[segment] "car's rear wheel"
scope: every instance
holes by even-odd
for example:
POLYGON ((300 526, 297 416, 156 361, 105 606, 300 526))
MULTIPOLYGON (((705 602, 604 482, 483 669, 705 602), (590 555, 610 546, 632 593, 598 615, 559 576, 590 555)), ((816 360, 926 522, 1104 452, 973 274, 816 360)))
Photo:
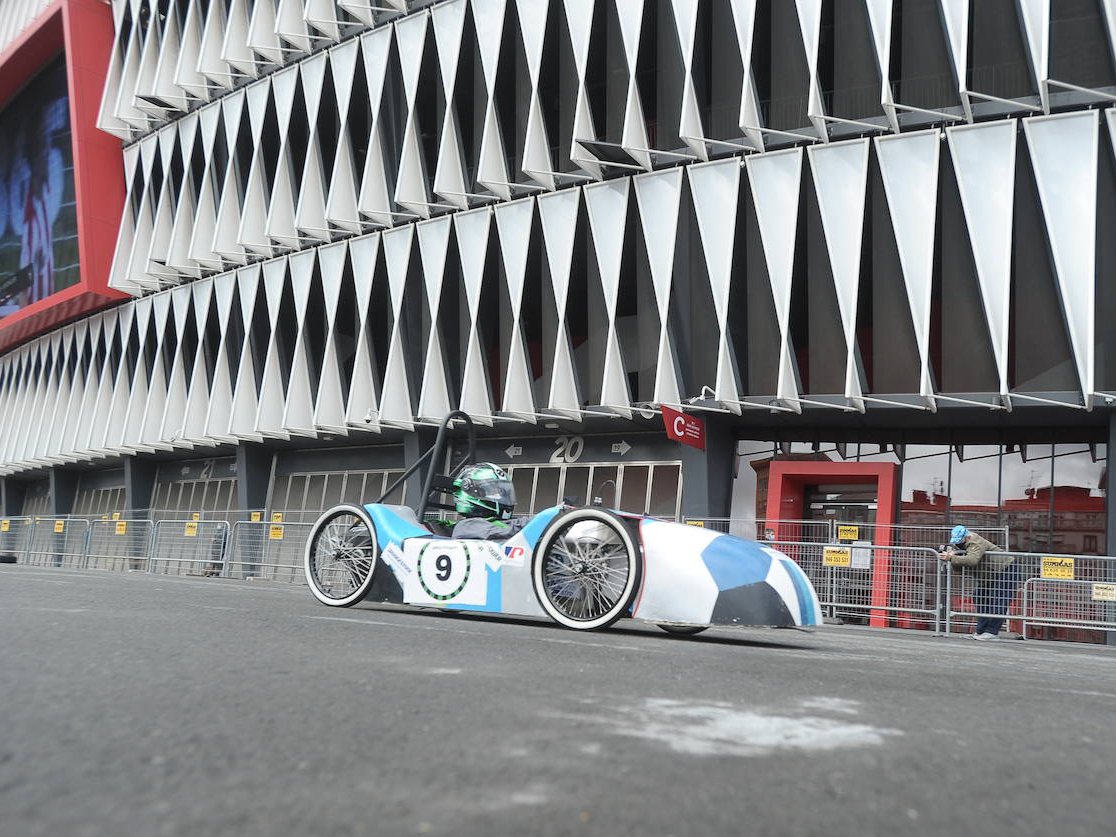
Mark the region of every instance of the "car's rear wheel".
POLYGON ((669 634, 680 636, 692 636, 706 630, 708 626, 688 626, 664 624, 659 624, 658 627, 669 634))
POLYGON ((557 622, 572 629, 593 630, 608 627, 628 612, 642 578, 643 564, 641 549, 633 533, 634 527, 622 517, 600 509, 587 508, 570 511, 557 517, 544 532, 535 551, 532 572, 535 592, 543 609, 557 622))
POLYGON ((351 505, 341 505, 326 511, 315 525, 307 542, 305 557, 305 572, 308 585, 316 598, 324 604, 336 607, 348 607, 361 601, 370 589, 379 554, 379 549, 374 526, 364 509, 351 505))

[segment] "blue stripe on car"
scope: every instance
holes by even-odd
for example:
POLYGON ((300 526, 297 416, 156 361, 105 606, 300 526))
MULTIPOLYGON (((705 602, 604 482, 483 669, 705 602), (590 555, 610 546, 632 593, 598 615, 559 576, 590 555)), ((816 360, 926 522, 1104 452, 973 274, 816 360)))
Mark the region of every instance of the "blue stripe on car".
POLYGON ((723 591, 764 581, 769 573, 771 557, 759 547, 747 541, 728 535, 723 535, 712 540, 701 553, 701 557, 719 590, 723 591))
POLYGON ((364 506, 374 525, 376 537, 381 547, 391 542, 400 547, 405 539, 415 537, 430 537, 431 533, 425 529, 405 520, 380 504, 368 504, 364 506))
POLYGON ((543 531, 550 522, 556 517, 561 510, 560 506, 541 510, 519 533, 526 539, 527 546, 532 549, 535 547, 543 531))
POLYGON ((794 561, 787 559, 782 562, 796 589, 802 626, 821 624, 820 615, 815 609, 813 596, 810 595, 808 579, 803 571, 794 561))

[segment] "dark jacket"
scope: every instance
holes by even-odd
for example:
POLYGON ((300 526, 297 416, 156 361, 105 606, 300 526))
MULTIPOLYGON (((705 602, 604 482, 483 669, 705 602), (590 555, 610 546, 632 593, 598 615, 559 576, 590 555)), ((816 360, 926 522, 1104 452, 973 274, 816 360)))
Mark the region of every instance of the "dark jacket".
POLYGON ((456 523, 453 530, 453 537, 457 539, 478 539, 498 541, 506 540, 521 530, 527 523, 529 519, 525 517, 519 517, 506 520, 478 518, 465 518, 456 523))

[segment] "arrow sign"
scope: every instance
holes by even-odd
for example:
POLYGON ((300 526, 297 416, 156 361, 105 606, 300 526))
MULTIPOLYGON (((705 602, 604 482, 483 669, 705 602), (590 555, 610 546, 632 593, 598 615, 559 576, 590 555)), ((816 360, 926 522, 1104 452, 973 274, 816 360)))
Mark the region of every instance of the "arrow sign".
POLYGON ((612 444, 611 449, 611 453, 617 453, 621 456, 624 456, 627 452, 631 450, 631 446, 623 440, 612 444))
POLYGON ((505 452, 509 457, 513 458, 522 455, 524 449, 520 446, 512 445, 507 448, 505 452))

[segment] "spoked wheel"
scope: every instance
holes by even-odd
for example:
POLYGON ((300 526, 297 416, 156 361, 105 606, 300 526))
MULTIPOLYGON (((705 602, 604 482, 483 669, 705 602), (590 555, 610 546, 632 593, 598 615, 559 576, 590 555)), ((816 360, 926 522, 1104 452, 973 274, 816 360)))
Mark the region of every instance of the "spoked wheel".
POLYGON ((708 626, 688 626, 664 624, 659 624, 658 627, 669 634, 680 636, 691 636, 706 630, 708 626))
POLYGON ((379 552, 378 544, 373 524, 363 509, 348 504, 329 509, 316 523, 307 542, 305 557, 305 570, 308 586, 318 600, 329 606, 346 607, 361 602, 370 588, 379 552))
POLYGON ((543 534, 536 550, 532 569, 535 592, 544 610, 561 625, 578 630, 591 630, 605 628, 627 613, 642 577, 642 553, 626 521, 621 517, 599 509, 589 508, 571 511, 556 518, 543 534))

